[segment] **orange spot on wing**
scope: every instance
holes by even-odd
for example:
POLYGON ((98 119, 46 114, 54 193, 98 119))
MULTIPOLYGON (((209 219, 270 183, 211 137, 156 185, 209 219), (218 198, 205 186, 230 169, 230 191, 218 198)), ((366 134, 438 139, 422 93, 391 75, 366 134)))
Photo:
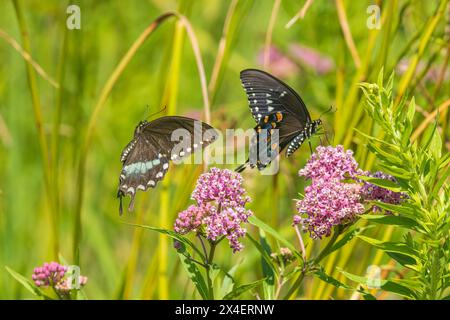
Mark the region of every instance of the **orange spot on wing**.
POLYGON ((278 122, 280 122, 283 118, 283 116, 281 112, 276 112, 277 123, 278 122))

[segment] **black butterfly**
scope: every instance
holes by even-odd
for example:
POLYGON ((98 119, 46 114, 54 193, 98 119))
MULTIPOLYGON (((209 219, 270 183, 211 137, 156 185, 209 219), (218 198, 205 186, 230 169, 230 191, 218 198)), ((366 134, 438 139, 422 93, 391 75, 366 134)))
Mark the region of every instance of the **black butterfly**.
POLYGON ((248 165, 253 169, 256 165, 259 170, 263 170, 283 149, 287 147, 286 156, 290 156, 300 147, 303 142, 314 134, 322 123, 320 119, 313 121, 303 101, 297 93, 285 83, 271 75, 263 71, 254 69, 247 69, 240 72, 240 77, 241 81, 248 98, 249 105, 253 117, 258 124, 255 128, 256 134, 252 141, 252 145, 256 144, 258 149, 258 157, 257 161, 247 160, 246 163, 238 167, 236 171, 241 173, 248 165), (275 128, 278 129, 278 144, 271 140, 275 128), (266 154, 265 160, 261 160, 259 156, 265 152, 266 154))
POLYGON ((130 195, 131 199, 128 210, 131 211, 134 205, 134 198, 138 189, 144 191, 150 188, 154 188, 158 182, 162 180, 169 167, 169 160, 179 160, 188 155, 195 150, 202 146, 205 147, 214 141, 217 137, 217 132, 209 125, 191 118, 176 116, 165 116, 149 122, 145 121, 141 121, 136 128, 134 132, 134 138, 123 150, 121 156, 121 161, 123 165, 119 181, 119 186, 117 196, 120 200, 119 212, 122 214, 122 197, 130 195), (177 129, 186 129, 190 136, 190 142, 179 150, 174 150, 176 145, 180 146, 180 141, 172 141, 172 132, 177 129))

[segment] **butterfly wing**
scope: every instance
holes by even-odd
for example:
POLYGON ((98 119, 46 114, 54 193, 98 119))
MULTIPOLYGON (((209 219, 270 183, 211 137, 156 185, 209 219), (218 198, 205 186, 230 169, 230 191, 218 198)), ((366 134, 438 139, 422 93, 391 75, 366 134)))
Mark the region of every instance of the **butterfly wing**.
MULTIPOLYGON (((134 139, 124 148, 121 157, 123 167, 120 175, 118 195, 121 202, 124 195, 130 195, 131 199, 129 209, 131 211, 133 207, 135 195, 138 189, 144 191, 150 188, 154 188, 158 182, 163 179, 168 169, 170 159, 183 158, 189 154, 201 145, 206 146, 215 140, 217 136, 217 132, 210 126, 194 119, 183 117, 162 117, 151 122, 139 124, 135 131, 134 139), (185 129, 181 132, 190 138, 187 145, 177 154, 173 153, 174 147, 180 141, 172 141, 172 133, 178 129, 185 129)), ((122 203, 120 203, 120 213, 122 213, 122 203)))
MULTIPOLYGON (((307 122, 311 122, 311 118, 305 104, 299 95, 289 86, 282 81, 263 71, 255 69, 247 69, 240 72, 240 78, 248 99, 250 109, 253 116, 258 124, 265 116, 278 112, 281 112, 285 118, 294 118, 290 120, 302 126, 307 122)), ((301 130, 303 127, 297 129, 301 130)))
MULTIPOLYGON (((267 157, 271 160, 282 150, 286 147, 295 136, 305 128, 305 125, 311 121, 309 113, 301 97, 290 87, 282 81, 263 71, 254 69, 246 69, 241 72, 240 78, 248 99, 250 109, 253 117, 258 124, 255 128, 257 136, 255 140, 262 151, 271 156, 267 157), (271 138, 270 129, 279 129, 279 144, 275 145, 271 138), (265 129, 269 131, 261 140, 259 136, 260 129, 265 129), (260 146, 259 141, 263 141, 260 146)), ((265 162, 257 163, 259 171, 263 169, 271 162, 265 162)))

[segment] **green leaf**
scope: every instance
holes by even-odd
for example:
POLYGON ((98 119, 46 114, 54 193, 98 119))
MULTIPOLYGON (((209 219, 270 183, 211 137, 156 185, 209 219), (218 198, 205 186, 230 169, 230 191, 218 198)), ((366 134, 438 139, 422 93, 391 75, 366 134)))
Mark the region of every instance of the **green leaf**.
POLYGON ((327 274, 323 268, 324 267, 319 267, 321 268, 313 273, 317 276, 317 277, 323 281, 328 283, 338 288, 341 288, 350 290, 354 290, 354 288, 343 283, 338 280, 327 274))
POLYGON ((190 260, 190 255, 186 252, 182 252, 178 251, 178 254, 183 266, 187 273, 189 277, 195 286, 201 297, 206 300, 209 298, 209 294, 207 286, 205 280, 202 275, 197 266, 194 262, 190 260))
POLYGON ((274 237, 279 241, 285 245, 287 247, 293 252, 297 252, 295 247, 275 230, 254 216, 249 217, 249 223, 253 224, 254 225, 263 230, 274 237))
POLYGON ((260 229, 259 233, 260 237, 260 243, 261 247, 265 252, 270 261, 269 264, 262 256, 261 263, 263 274, 266 279, 263 284, 264 294, 264 299, 269 300, 273 300, 275 293, 275 274, 277 269, 274 265, 272 259, 269 258, 272 252, 271 248, 266 238, 264 230, 260 229))
POLYGON ((353 227, 346 232, 341 238, 339 241, 338 241, 332 246, 327 254, 328 255, 337 250, 349 242, 356 236, 361 233, 365 230, 372 227, 364 227, 362 228, 353 226, 353 227))
POLYGON ((438 130, 434 130, 428 149, 429 151, 436 161, 440 161, 439 160, 441 156, 442 148, 442 140, 438 130))
POLYGON ((58 255, 59 262, 64 265, 68 265, 66 266, 70 265, 67 261, 62 255, 60 252, 58 255))
POLYGON ((386 203, 379 201, 374 201, 370 202, 372 203, 378 207, 382 208, 382 209, 390 211, 398 214, 405 217, 409 217, 411 219, 418 216, 414 214, 418 211, 417 210, 416 208, 407 204, 398 205, 386 203))
POLYGON ((81 290, 77 290, 77 300, 88 300, 88 298, 86 294, 83 289, 79 289, 81 290))
POLYGON ((415 111, 415 99, 413 96, 408 107, 407 111, 406 116, 409 122, 412 123, 414 117, 415 111))
POLYGON ((441 176, 437 182, 436 183, 433 189, 433 193, 436 194, 441 190, 441 188, 444 184, 444 183, 448 182, 448 179, 450 175, 450 166, 448 166, 441 175, 441 176))
MULTIPOLYGON (((404 297, 412 299, 415 298, 415 294, 413 291, 406 287, 388 280, 384 280, 380 279, 380 289, 391 292, 404 297)), ((345 271, 339 268, 338 269, 345 277, 362 285, 366 285, 367 287, 368 279, 365 277, 363 277, 352 274, 345 271)))
POLYGON ((426 130, 424 132, 422 136, 421 143, 420 145, 422 149, 427 150, 428 150, 429 146, 430 145, 433 138, 434 133, 436 130, 436 124, 435 122, 433 126, 428 126, 426 130))
POLYGON ((246 237, 250 240, 255 247, 260 253, 262 258, 265 262, 265 266, 268 266, 275 274, 277 271, 277 270, 274 265, 273 262, 268 253, 257 240, 254 239, 251 235, 247 233, 246 237))
POLYGON ((155 231, 159 233, 164 234, 188 246, 193 249, 196 253, 200 255, 202 261, 206 260, 205 259, 203 252, 196 247, 195 244, 185 237, 171 230, 170 230, 159 228, 143 225, 138 224, 124 223, 125 224, 132 226, 139 227, 153 231, 155 231))
POLYGON ((359 216, 363 219, 375 222, 376 223, 387 225, 395 225, 407 228, 408 229, 416 230, 419 226, 415 221, 409 218, 404 217, 400 216, 388 215, 380 215, 367 214, 359 216))
POLYGON ((226 295, 223 299, 226 300, 230 300, 238 297, 242 294, 246 292, 255 288, 261 284, 266 280, 264 278, 254 282, 236 287, 233 291, 226 295))
POLYGON ((364 176, 358 176, 358 178, 365 181, 377 186, 396 192, 401 192, 402 190, 400 186, 396 183, 392 181, 388 180, 375 178, 364 176))
POLYGON ((399 242, 385 242, 375 239, 364 236, 359 235, 358 238, 369 243, 378 248, 386 252, 387 254, 400 263, 405 266, 417 264, 415 263, 419 260, 419 255, 414 249, 410 248, 407 244, 399 242))
POLYGON ((391 292, 404 297, 412 299, 416 298, 416 296, 414 292, 408 288, 392 281, 386 281, 386 283, 381 286, 381 289, 391 292))
POLYGON ((232 291, 235 283, 233 277, 240 264, 241 264, 243 260, 241 259, 226 273, 223 279, 222 284, 218 292, 218 297, 222 300, 224 296, 232 291))
POLYGON ((5 268, 11 276, 19 282, 26 289, 34 295, 37 296, 44 297, 45 295, 32 281, 23 276, 7 266, 5 266, 5 268))
POLYGON ((368 149, 375 154, 382 160, 387 161, 398 166, 401 166, 402 162, 396 154, 397 153, 391 153, 386 150, 379 147, 370 141, 367 147, 368 149))

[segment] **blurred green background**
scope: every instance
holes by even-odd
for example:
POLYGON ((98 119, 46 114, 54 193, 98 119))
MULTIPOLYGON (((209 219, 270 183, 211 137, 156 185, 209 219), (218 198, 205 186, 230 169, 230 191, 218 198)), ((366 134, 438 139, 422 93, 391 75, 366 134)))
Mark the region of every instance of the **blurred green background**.
MULTIPOLYGON (((447 1, 313 1, 306 14, 289 28, 284 27, 302 8, 306 1, 281 0, 115 1, 3 1, 0 5, 0 265, 0 299, 33 297, 2 269, 7 266, 30 277, 34 267, 61 255, 71 263, 79 263, 82 274, 90 278, 85 290, 90 299, 129 299, 192 298, 193 288, 183 271, 169 240, 154 233, 125 225, 121 222, 136 222, 170 229, 178 212, 186 208, 197 177, 204 169, 198 165, 172 166, 162 186, 137 196, 135 212, 119 217, 116 196, 122 148, 128 143, 138 122, 167 105, 165 113, 201 117, 204 109, 201 82, 191 40, 180 21, 173 17, 163 21, 126 63, 103 104, 100 97, 119 62, 144 30, 160 15, 169 11, 176 11, 188 18, 197 39, 206 75, 212 125, 221 130, 228 128, 249 128, 254 126, 239 79, 239 72, 246 68, 263 68, 282 78, 300 93, 314 119, 333 105, 335 111, 322 116, 327 131, 335 137, 328 143, 353 149, 363 169, 377 168, 374 158, 367 153, 364 139, 353 130, 355 126, 364 132, 378 133, 363 111, 357 84, 361 81, 374 81, 383 66, 387 75, 396 69, 396 90, 401 94, 414 95, 419 109, 417 127, 449 98, 450 84, 448 76, 450 17, 447 1), (66 26, 68 4, 77 4, 81 10, 81 30, 68 30, 66 26), (14 47, 14 40, 18 43, 59 87, 27 66, 25 59, 14 47), (367 7, 373 3, 381 7, 381 29, 369 29, 367 7), (41 126, 36 125, 41 114, 41 126)), ((261 219, 294 241, 294 231, 291 224, 295 210, 293 201, 303 189, 304 181, 296 175, 311 153, 306 144, 289 159, 282 157, 280 172, 276 177, 260 175, 255 169, 244 173, 245 186, 253 200, 249 207, 261 219)), ((390 260, 356 239, 324 262, 327 270, 334 275, 336 265, 357 274, 363 274, 369 265, 388 265, 390 260)), ((244 238, 245 250, 234 255, 224 242, 218 248, 216 261, 227 269, 240 262, 236 277, 237 283, 246 283, 261 278, 260 257, 250 242, 244 238)), ((310 299, 347 299, 351 295, 312 278, 305 281, 298 297, 310 299)), ((380 227, 369 232, 381 239, 403 236, 380 227)), ((449 142, 448 111, 440 112, 439 124, 449 142)), ((308 242, 308 250, 318 250, 322 241, 308 242)), ((313 146, 321 142, 315 137, 313 146)))

